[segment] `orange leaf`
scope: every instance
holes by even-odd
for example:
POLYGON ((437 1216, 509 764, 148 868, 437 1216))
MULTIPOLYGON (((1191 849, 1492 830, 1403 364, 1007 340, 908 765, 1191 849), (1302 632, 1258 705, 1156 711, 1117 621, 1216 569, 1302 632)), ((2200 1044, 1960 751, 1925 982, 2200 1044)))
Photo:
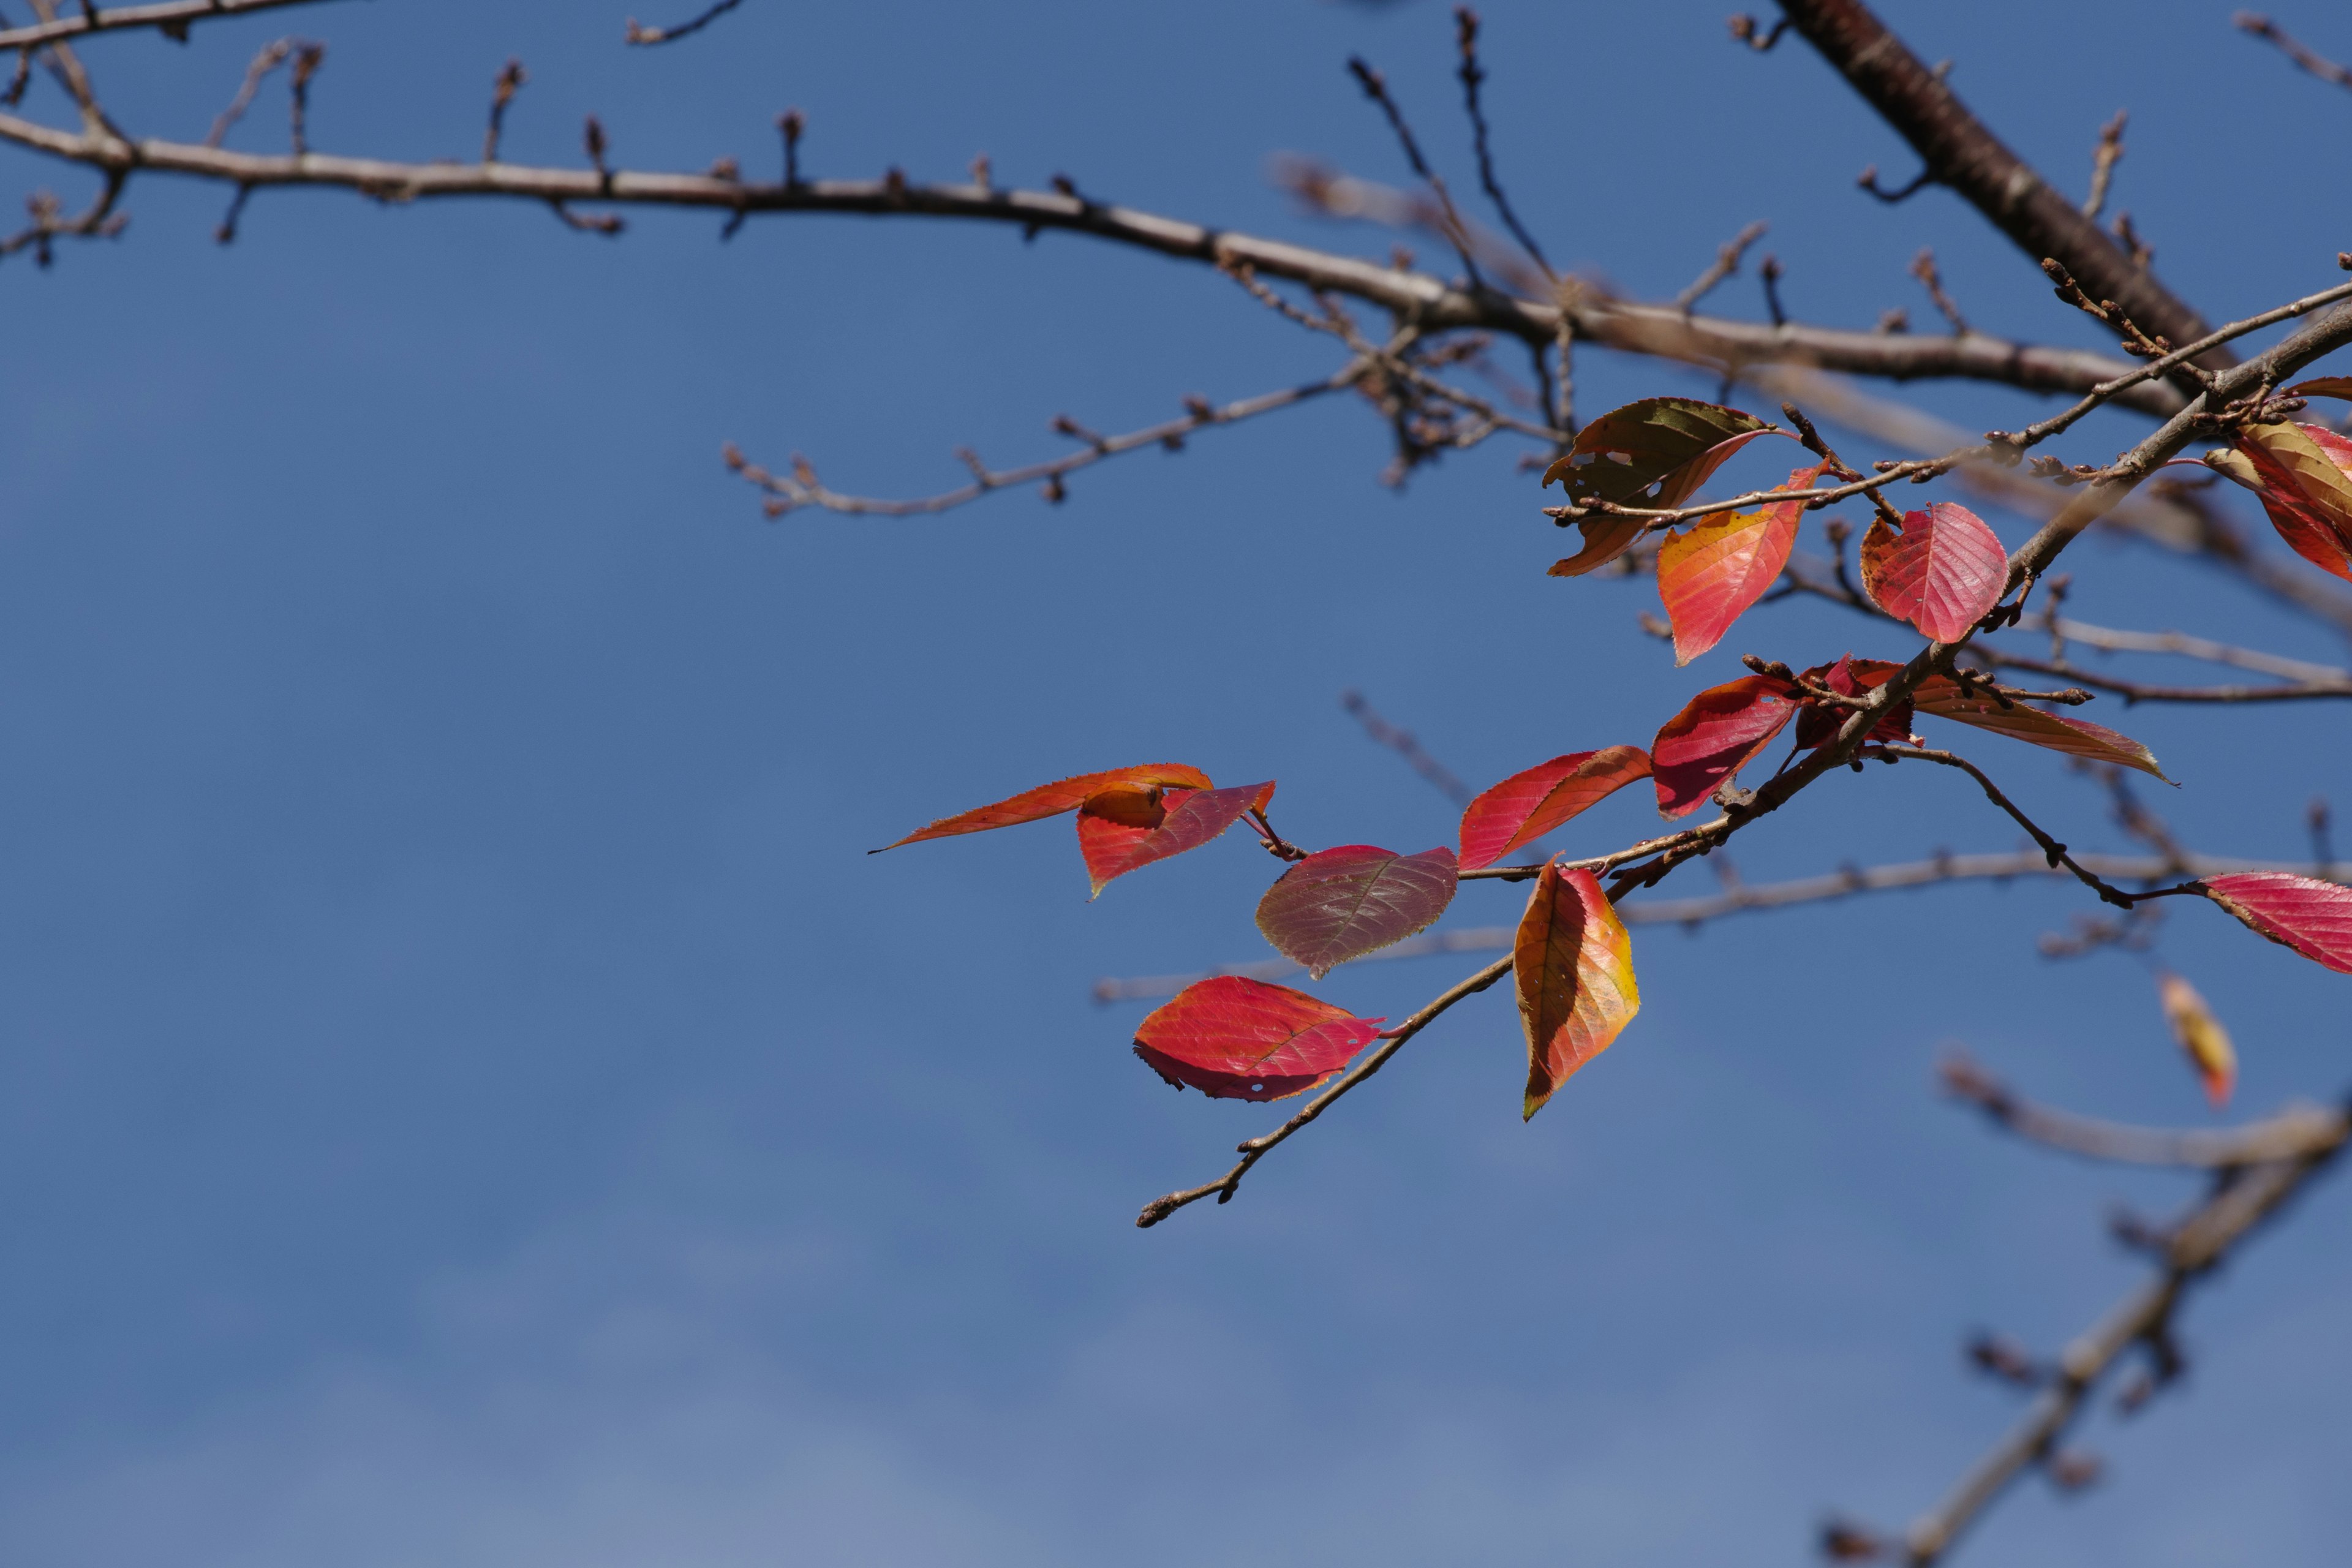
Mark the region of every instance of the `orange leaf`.
POLYGON ((2284 389, 2279 395, 2305 397, 2319 396, 2352 400, 2352 377, 2330 376, 2310 379, 2284 389))
POLYGON ((1094 898, 1114 879, 1152 862, 1191 850, 1219 836, 1249 811, 1264 812, 1275 790, 1274 782, 1194 791, 1168 788, 1158 801, 1129 787, 1114 788, 1088 798, 1080 810, 1076 822, 1081 850, 1089 872, 1094 898))
MULTIPOLYGON (((1673 626, 1677 666, 1684 665, 1715 647, 1735 620, 1769 588, 1785 565, 1792 550, 1804 502, 1790 501, 1770 504, 1755 512, 1718 514, 1703 519, 1685 532, 1670 533, 1661 544, 1656 566, 1660 595, 1673 626)), ((1810 489, 1822 471, 1822 465, 1792 471, 1783 488, 1791 490, 1810 489)))
POLYGON ((2157 976, 2160 1003, 2177 1040, 2201 1079, 2210 1102, 2218 1108, 2226 1105, 2231 1095, 2238 1065, 2231 1038, 2200 994, 2184 977, 2168 971, 2159 971, 2157 976))
POLYGON ((1878 517, 1866 532, 1859 552, 1864 584, 1872 598, 1889 614, 1903 618, 1937 642, 1958 642, 1999 600, 2006 584, 2007 554, 1997 535, 1970 510, 1955 503, 1939 502, 1905 514, 1899 534, 1878 517))
POLYGON ((1514 947, 1514 973, 1519 1009, 1528 1047, 1529 1073, 1523 1106, 1523 1120, 1530 1118, 1570 1076, 1607 1047, 1637 1012, 1640 1005, 1626 928, 1590 870, 1562 871, 1555 861, 1544 867, 1517 931, 1514 947))
POLYGON ((1207 790, 1212 781, 1199 770, 1181 764, 1150 764, 1074 776, 1044 785, 999 802, 936 821, 884 848, 894 848, 908 843, 1027 823, 1076 809, 1092 796, 1110 789, 1125 788, 1150 795, 1156 804, 1158 791, 1162 785, 1207 790))
POLYGON ((2063 717, 2018 701, 2005 708, 1991 697, 1969 695, 1951 678, 1934 674, 1923 682, 1913 698, 1918 712, 1949 719, 2072 755, 2126 766, 2170 782, 2147 746, 2121 733, 2089 721, 2063 717))
POLYGON ((1196 1088, 1210 1097, 1266 1101, 1300 1093, 1339 1072, 1353 1055, 1377 1036, 1383 1018, 1361 1018, 1298 991, 1237 976, 1217 976, 1192 984, 1144 1019, 1136 1035, 1134 1052, 1172 1086, 1196 1088))
POLYGON ((1460 832, 1462 868, 1475 869, 1490 866, 1510 851, 1539 838, 1628 783, 1650 773, 1650 757, 1639 748, 1621 745, 1560 756, 1513 775, 1478 795, 1464 812, 1460 832))
POLYGON ((2205 895, 2259 934, 2290 948, 2330 969, 2352 973, 2352 889, 2284 873, 2248 872, 2204 879, 2205 895))
POLYGON ((1670 819, 1689 814, 1706 802, 1724 781, 1733 777, 1762 751, 1797 712, 1797 689, 1791 683, 1766 676, 1749 676, 1700 692, 1656 734, 1650 752, 1661 815, 1670 819))

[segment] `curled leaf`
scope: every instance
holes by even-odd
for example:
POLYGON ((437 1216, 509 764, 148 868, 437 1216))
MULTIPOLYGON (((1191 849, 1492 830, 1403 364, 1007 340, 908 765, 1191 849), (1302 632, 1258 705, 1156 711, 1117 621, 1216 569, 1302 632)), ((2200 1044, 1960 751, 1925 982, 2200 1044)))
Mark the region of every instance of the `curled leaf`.
POLYGON ((1937 642, 1959 641, 1999 600, 2006 584, 2007 554, 1997 535, 1972 511, 1953 502, 1936 502, 1924 510, 1905 513, 1900 533, 1875 518, 1860 546, 1860 563, 1864 588, 1882 609, 1908 622, 1937 642))
POLYGON ((2160 1003, 2176 1039, 2198 1073, 2211 1103, 2218 1108, 2228 1104, 2237 1074, 2237 1060, 2231 1037, 2193 986, 2183 976, 2168 971, 2160 971, 2157 977, 2160 1003))
POLYGON ((1658 732, 1650 752, 1661 815, 1670 819, 1689 814, 1706 802, 1723 782, 1733 777, 1762 751, 1796 713, 1798 689, 1792 683, 1768 676, 1749 676, 1700 692, 1658 732))
MULTIPOLYGON (((1769 589, 1783 569, 1793 548, 1804 502, 1794 500, 1768 505, 1755 512, 1717 514, 1698 520, 1688 531, 1668 534, 1660 546, 1656 567, 1659 592, 1672 626, 1678 667, 1714 647, 1737 618, 1769 589)), ((1792 471, 1783 488, 1791 491, 1811 489, 1822 471, 1820 465, 1792 471)))
POLYGON ((991 805, 938 820, 883 848, 893 848, 911 843, 1026 823, 1076 809, 1093 796, 1118 788, 1153 795, 1165 785, 1203 790, 1212 786, 1209 777, 1197 769, 1179 764, 1148 764, 1074 776, 1033 789, 991 805))
POLYGON ((1625 784, 1650 773, 1650 757, 1638 747, 1620 745, 1560 756, 1511 776, 1479 795, 1465 811, 1460 830, 1462 868, 1476 869, 1490 866, 1512 850, 1533 842, 1625 784))
POLYGON ((2209 454, 2206 461, 2239 483, 2252 483, 2280 537, 2301 556, 2334 574, 2352 580, 2352 442, 2319 425, 2274 423, 2245 426, 2235 439, 2234 463, 2218 454, 2209 454))
POLYGON ((1602 501, 1664 510, 1681 506, 1712 472, 1744 445, 1778 428, 1738 410, 1681 397, 1653 397, 1628 404, 1584 425, 1569 452, 1546 469, 1543 486, 1560 481, 1571 505, 1602 501))
POLYGON ((1134 1052, 1172 1086, 1196 1088, 1212 1098, 1270 1100, 1301 1093, 1339 1071, 1378 1032, 1383 1018, 1362 1018, 1297 990, 1237 976, 1215 976, 1192 984, 1145 1018, 1135 1036, 1134 1052))
POLYGON ((1097 793, 1084 803, 1077 816, 1078 839, 1096 897, 1114 879, 1152 862, 1195 848, 1219 836, 1250 811, 1264 811, 1276 789, 1273 780, 1256 784, 1217 789, 1147 791, 1123 786, 1097 793))
POLYGON ((1992 697, 1969 694, 1949 677, 1935 674, 1921 684, 1914 697, 1916 711, 1948 719, 2091 761, 2115 763, 2144 772, 2169 783, 2150 750, 2137 741, 2098 724, 2051 713, 2022 701, 2012 700, 2007 707, 1992 697))
POLYGON ((1552 862, 1539 875, 1514 942, 1514 978, 1528 1052, 1529 1071, 1523 1104, 1523 1119, 1530 1118, 1570 1077, 1606 1048, 1640 1009, 1638 988, 1631 962, 1629 932, 1591 871, 1580 869, 1564 871, 1552 862))
POLYGON ((1318 852, 1293 865, 1264 895, 1255 915, 1259 930, 1276 948, 1319 979, 1337 965, 1390 945, 1433 924, 1450 904, 1458 885, 1455 854, 1444 846, 1408 857, 1372 846, 1347 846, 1318 852))
POLYGON ((2352 973, 2352 889, 2286 873, 2248 872, 2203 879, 2205 895, 2256 932, 2335 971, 2352 973))

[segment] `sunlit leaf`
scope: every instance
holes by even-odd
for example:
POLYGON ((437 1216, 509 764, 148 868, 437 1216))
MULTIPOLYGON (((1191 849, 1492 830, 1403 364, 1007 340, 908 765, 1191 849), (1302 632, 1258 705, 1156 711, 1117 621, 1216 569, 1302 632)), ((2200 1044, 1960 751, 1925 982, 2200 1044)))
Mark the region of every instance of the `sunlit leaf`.
MULTIPOLYGON (((1769 505, 1755 512, 1717 514, 1696 521, 1687 531, 1669 534, 1661 544, 1656 566, 1659 592, 1673 628, 1678 667, 1714 647, 1736 619, 1772 585, 1786 563, 1793 547, 1804 502, 1790 501, 1769 505)), ((1817 466, 1792 471, 1782 488, 1792 491, 1810 489, 1824 469, 1817 466)))
POLYGON ((1929 676, 1914 695, 1917 712, 1948 719, 2091 761, 2110 763, 2141 771, 2168 782, 2150 750, 2137 741, 2098 724, 2050 713, 2025 702, 2013 700, 2006 708, 1991 697, 1968 693, 1949 676, 1929 676))
POLYGON ((1732 777, 1767 746, 1797 711, 1797 689, 1789 682, 1767 676, 1749 676, 1700 692, 1658 732, 1650 752, 1661 815, 1670 819, 1685 816, 1705 804, 1722 782, 1732 777))
POLYGON ((2352 889, 2286 873, 2248 872, 2203 879, 2206 895, 2258 933, 2333 970, 2352 973, 2352 889))
POLYGON ((1572 505, 1601 501, 1664 510, 1681 506, 1718 466, 1749 441, 1778 428, 1736 409, 1679 397, 1652 397, 1629 404, 1584 425, 1569 452, 1546 469, 1544 486, 1559 480, 1572 505))
MULTIPOLYGON (((1802 673, 1841 695, 1861 697, 1899 674, 1904 666, 1892 661, 1853 658, 1850 654, 1829 665, 1817 666, 1802 673)), ((1817 701, 1805 706, 1797 720, 1796 744, 1801 749, 1814 749, 1837 735, 1849 715, 1847 710, 1817 701)), ((1907 700, 1898 703, 1873 727, 1869 740, 1899 743, 1911 740, 1910 729, 1915 703, 1907 700)))
POLYGON ((1632 963, 1628 931, 1591 871, 1580 869, 1563 871, 1552 862, 1540 874, 1514 941, 1514 974, 1519 1010, 1528 1044, 1529 1069, 1522 1118, 1530 1118, 1570 1076, 1607 1047, 1639 1010, 1640 998, 1632 963))
POLYGON ((1178 764, 1150 764, 1074 776, 1033 789, 1002 801, 939 820, 883 848, 893 848, 909 843, 1026 823, 1076 809, 1095 795, 1120 788, 1153 795, 1164 785, 1202 790, 1211 787, 1208 776, 1195 768, 1178 764))
POLYGON ((2234 454, 2209 454, 2207 461, 2226 476, 2256 489, 2275 530, 2294 552, 2333 574, 2352 580, 2352 442, 2317 424, 2247 425, 2236 437, 2234 454))
POLYGON ((1512 850, 1534 842, 1626 784, 1649 774, 1652 766, 1647 753, 1638 747, 1619 745, 1558 757, 1511 776, 1478 795, 1465 811, 1460 830, 1462 868, 1475 869, 1490 866, 1512 850))
POLYGON ((2316 396, 2352 400, 2352 377, 2330 376, 2310 379, 2283 389, 2280 395, 2306 397, 2316 396))
POLYGON ((2168 971, 2159 971, 2157 977, 2160 1003, 2175 1037, 2204 1085, 2210 1101, 2218 1108, 2228 1104, 2237 1074, 2237 1058, 2231 1037, 2200 994, 2183 976, 2168 971))
POLYGON ((1454 850, 1442 847, 1409 856, 1371 846, 1346 846, 1318 852, 1292 866, 1265 893, 1255 914, 1259 930, 1276 949, 1320 979, 1333 967, 1403 939, 1434 922, 1450 904, 1458 885, 1454 850))
POLYGON ((1146 1017, 1137 1031, 1134 1052, 1172 1086, 1196 1088, 1210 1097, 1266 1101, 1300 1093, 1337 1073, 1379 1033, 1381 1018, 1363 1018, 1296 990, 1237 976, 1217 976, 1193 984, 1146 1017))
POLYGON ((1874 519, 1859 548, 1864 587, 1883 610, 1909 622, 1937 642, 1959 641, 1999 600, 2006 584, 2007 554, 1997 535, 1973 512, 1957 503, 1938 502, 1905 514, 1900 533, 1880 518, 1874 519))
POLYGON ((1086 801, 1077 816, 1078 839, 1096 896, 1112 879, 1157 860, 1192 849, 1221 835, 1251 810, 1264 812, 1276 788, 1273 781, 1256 784, 1192 791, 1165 790, 1155 803, 1147 793, 1122 787, 1098 793, 1086 801))

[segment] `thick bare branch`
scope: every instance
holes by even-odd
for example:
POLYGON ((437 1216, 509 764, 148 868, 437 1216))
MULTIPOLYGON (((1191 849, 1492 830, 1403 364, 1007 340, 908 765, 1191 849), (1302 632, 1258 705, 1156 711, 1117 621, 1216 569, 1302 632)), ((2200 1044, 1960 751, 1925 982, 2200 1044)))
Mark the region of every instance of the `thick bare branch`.
POLYGON ((2264 1121, 2231 1128, 2176 1130, 2133 1126, 2074 1115, 2027 1100, 1999 1081, 1965 1053, 1954 1051, 1937 1068, 1945 1091, 1979 1108, 1998 1126, 2026 1140, 2088 1158, 2122 1163, 2212 1169, 2225 1169, 2325 1152, 2343 1143, 2348 1134, 2346 1110, 2306 1105, 2292 1107, 2264 1121))
MULTIPOLYGON (((2132 318, 2179 344, 2203 336, 2208 330, 2198 313, 2167 289, 2093 221, 2039 176, 1967 109, 1937 73, 1924 64, 1859 0, 1780 0, 1790 22, 1922 158, 1927 176, 1962 195, 2037 263, 2049 257, 2059 260, 2095 294, 2118 301, 2132 318)), ((2225 350, 2209 350, 2202 363, 2214 369, 2232 363, 2225 350)))
POLYGON ((299 5, 320 4, 322 0, 170 0, 166 3, 104 7, 85 4, 76 13, 25 26, 0 29, 0 48, 32 47, 96 33, 152 26, 177 39, 184 40, 192 23, 299 5))

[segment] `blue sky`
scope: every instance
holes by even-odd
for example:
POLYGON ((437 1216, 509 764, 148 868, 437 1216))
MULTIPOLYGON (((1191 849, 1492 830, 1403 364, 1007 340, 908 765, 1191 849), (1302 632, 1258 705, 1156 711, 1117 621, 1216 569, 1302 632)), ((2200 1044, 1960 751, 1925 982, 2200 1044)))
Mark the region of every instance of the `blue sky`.
MULTIPOLYGON (((1452 810, 1338 709, 1353 686, 1477 784, 1563 751, 1640 740, 1738 658, 1905 652, 1864 623, 1796 605, 1761 610, 1688 671, 1633 627, 1648 588, 1544 577, 1560 542, 1507 452, 1473 453, 1385 492, 1377 423, 1337 401, 1079 475, 1059 509, 1015 493, 935 520, 761 519, 719 442, 877 494, 947 487, 959 443, 1006 463, 1055 451, 1055 413, 1113 430, 1328 372, 1332 355, 1210 274, 1073 239, 890 221, 763 220, 721 246, 709 218, 645 214, 608 242, 518 205, 383 209, 338 194, 261 194, 233 247, 212 244, 221 192, 142 180, 122 239, 0 268, 14 373, 0 391, 0 1556, 26 1564, 1464 1563, 1801 1562, 1826 1510, 1903 1521, 2012 1418, 2014 1400, 1961 1376, 1955 1347, 1979 1325, 2054 1347, 2137 1275, 2100 1234, 2108 1200, 2163 1208, 2195 1190, 2002 1145, 1929 1092, 1933 1057, 1953 1040, 2053 1101, 2153 1121, 2208 1117, 2133 959, 2044 963, 2032 938, 2091 906, 2061 888, 1949 889, 1635 938, 1645 1009, 1611 1053, 1522 1127, 1517 1022, 1501 993, 1465 1005, 1222 1206, 1135 1231, 1140 1202, 1211 1177, 1273 1111, 1172 1094, 1126 1049, 1139 1007, 1092 1004, 1093 979, 1261 957, 1248 915, 1270 867, 1239 842, 1138 873, 1092 904, 1065 824, 865 857, 920 822, 1066 773, 1162 758, 1281 784, 1277 821, 1305 842, 1450 843, 1452 810)), ((1393 179, 1394 152, 1340 68, 1358 50, 1386 69, 1458 185, 1466 174, 1439 6, 746 5, 674 48, 624 49, 617 8, 375 0, 89 46, 100 89, 133 132, 199 140, 258 43, 291 29, 330 40, 310 123, 322 150, 468 157, 498 66, 526 60, 508 155, 572 163, 588 111, 631 166, 767 165, 781 108, 805 109, 811 173, 951 177, 985 149, 1000 177, 1378 255, 1387 240, 1302 219, 1264 177, 1285 149, 1393 179)), ((2096 343, 1954 197, 1884 209, 1852 188, 1863 163, 1906 177, 1911 158, 1800 45, 1758 58, 1725 41, 1719 5, 1489 7, 1490 92, 1507 175, 1555 258, 1668 297, 1744 222, 1769 218, 1793 313, 1846 326, 1926 306, 1903 268, 1923 243, 1986 331, 2096 343)), ((2226 5, 1999 5, 1886 11, 2022 153, 2075 189, 2101 121, 2134 112, 2117 188, 2172 283, 2217 319, 2326 286, 2345 237, 2319 173, 2352 104, 2228 28, 2226 5)), ((1970 1547, 2021 1565, 2333 1562, 2344 1534, 2351 1193, 2326 1185, 2191 1307, 2188 1384, 2132 1423, 2092 1422, 2110 1479, 2065 1503, 2028 1483, 1970 1547)), ((2304 802, 2346 775, 2341 715, 2094 711, 2147 741, 2183 783, 2159 804, 2201 849, 2294 858, 2304 802)), ((2344 1086, 2343 983, 2200 907, 2172 916, 2163 943, 2237 1035, 2248 1111, 2344 1086)), ((2015 840, 1969 790, 1905 773, 1826 783, 1738 846, 1750 879, 2015 840)), ((2088 542, 2070 556, 2085 619, 2192 629, 2336 661, 2340 643, 2141 549, 2088 542)), ((2094 795, 2048 757, 1987 739, 1973 751, 2071 843, 2111 845, 2094 795)), ((1339 971, 1318 991, 1358 1012, 1402 1015, 1466 966, 1437 958, 1339 971)), ((1703 382, 1591 354, 1585 408, 1703 382)), ((1920 389, 1922 404, 1979 429, 2038 405, 1983 390, 1920 389)), ((1554 841, 1591 851, 1654 820, 1631 791, 1554 841)), ((1508 922, 1516 892, 1470 887, 1450 923, 1508 922)), ((232 144, 279 146, 285 100, 273 88, 232 144)), ((7 154, 12 183, 81 193, 79 175, 7 154)), ((2280 19, 2341 57, 2352 38, 2319 11, 2280 19)), ((2061 454, 2093 460, 2133 427, 2113 420, 2061 454)), ((1760 315, 1751 273, 1716 303, 1760 315)))

